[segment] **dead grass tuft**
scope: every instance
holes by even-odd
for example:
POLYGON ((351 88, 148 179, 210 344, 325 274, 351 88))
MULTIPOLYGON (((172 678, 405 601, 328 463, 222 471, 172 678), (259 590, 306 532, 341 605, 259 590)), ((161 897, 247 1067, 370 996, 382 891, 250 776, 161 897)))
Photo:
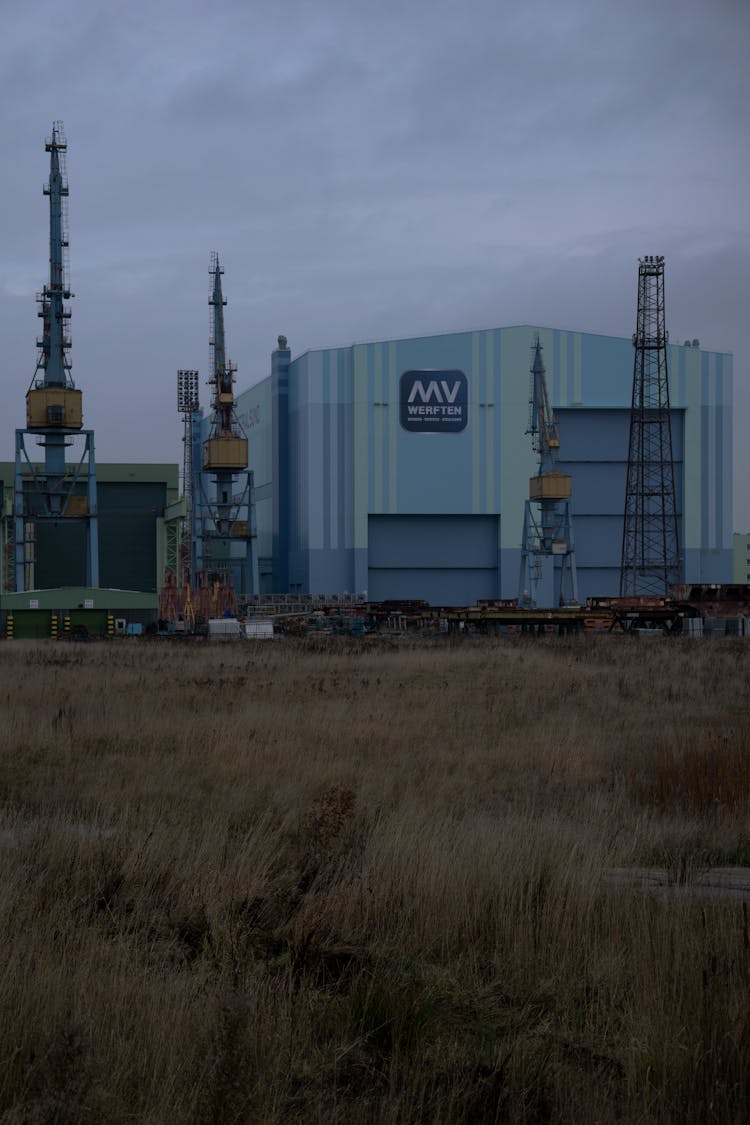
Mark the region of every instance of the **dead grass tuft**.
POLYGON ((715 811, 750 812, 750 740, 747 729, 723 731, 706 730, 697 734, 693 730, 686 734, 678 746, 658 744, 654 747, 654 758, 647 784, 650 788, 649 799, 662 810, 675 809, 679 811, 702 813, 715 811))

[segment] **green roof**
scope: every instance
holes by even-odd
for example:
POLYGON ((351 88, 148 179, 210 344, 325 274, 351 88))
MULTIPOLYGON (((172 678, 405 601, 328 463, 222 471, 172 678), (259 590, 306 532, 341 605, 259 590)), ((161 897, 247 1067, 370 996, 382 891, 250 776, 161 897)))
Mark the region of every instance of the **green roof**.
POLYGON ((17 612, 30 609, 39 609, 52 611, 78 609, 122 610, 126 609, 141 610, 158 610, 158 596, 154 593, 125 590, 76 587, 57 588, 0 594, 0 608, 5 612, 17 612))
MULTIPOLYGON (((169 489, 177 490, 179 481, 179 466, 175 463, 119 463, 97 462, 96 467, 97 481, 101 483, 154 482, 164 482, 169 489)), ((0 478, 6 486, 12 487, 14 472, 14 461, 0 461, 0 478)), ((82 468, 82 476, 86 476, 85 464, 82 468)), ((41 470, 42 466, 41 461, 37 466, 41 470)))

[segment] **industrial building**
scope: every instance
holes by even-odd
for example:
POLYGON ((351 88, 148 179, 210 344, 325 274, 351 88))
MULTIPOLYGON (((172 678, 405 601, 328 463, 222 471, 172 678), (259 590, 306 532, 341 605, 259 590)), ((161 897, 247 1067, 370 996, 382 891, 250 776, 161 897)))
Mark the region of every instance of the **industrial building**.
POLYGON ((0 463, 0 609, 6 636, 50 636, 74 628, 99 634, 114 631, 115 614, 125 628, 125 613, 132 626, 154 620, 174 516, 180 510, 177 465, 95 465, 93 429, 83 429, 82 389, 74 383, 70 355, 70 291, 67 266, 68 249, 66 143, 62 122, 57 121, 44 146, 50 157, 50 176, 43 190, 49 201, 49 275, 37 298, 41 332, 37 339, 37 360, 26 396, 26 426, 15 430, 15 462, 0 463))
MULTIPOLYGON (((250 593, 366 594, 368 600, 422 599, 436 605, 471 605, 479 599, 518 597, 524 510, 537 459, 529 436, 529 371, 533 340, 538 334, 560 441, 558 467, 573 480, 572 505, 579 598, 618 594, 632 381, 632 340, 527 325, 309 351, 293 359, 284 339, 271 355, 271 375, 235 398, 236 419, 247 438, 254 499, 253 584, 250 593)), ((731 474, 732 356, 691 346, 669 345, 671 413, 683 582, 715 583, 732 581, 731 474)), ((152 617, 165 566, 174 565, 184 504, 178 501, 178 465, 97 465, 100 587, 143 592, 152 617)), ((85 530, 73 520, 40 524, 26 590, 85 586, 85 530)), ((13 463, 0 463, 3 487, 2 606, 7 611, 13 584, 13 463)), ((209 440, 211 417, 192 419, 196 492, 216 487, 202 460, 202 442, 209 440)))
MULTIPOLYGON (((178 498, 178 468, 176 464, 120 464, 98 463, 97 468, 98 500, 98 545, 99 585, 104 588, 157 594, 161 583, 167 548, 165 515, 178 498)), ((25 564, 25 590, 85 586, 86 569, 84 529, 78 521, 62 519, 41 524, 35 530, 35 548, 25 564)), ((4 594, 13 590, 13 489, 14 467, 11 462, 0 462, 4 520, 0 529, 0 576, 4 594)))
MULTIPOLYGON (((529 370, 532 344, 538 335, 543 352, 550 397, 559 428, 559 469, 572 478, 572 507, 579 597, 618 594, 619 586, 633 373, 633 342, 628 339, 526 325, 306 351, 294 359, 283 336, 271 358, 271 375, 236 398, 236 416, 249 442, 249 468, 253 473, 258 593, 366 593, 368 600, 423 599, 435 605, 473 604, 476 600, 518 597, 524 507, 537 462, 529 437, 529 370)), ((732 581, 732 356, 702 349, 697 341, 668 346, 672 436, 682 581, 692 584, 732 581)), ((209 418, 194 428, 201 443, 209 439, 209 418)))
POLYGON ((92 633, 104 633, 108 617, 146 624, 157 617, 159 589, 169 548, 169 528, 175 512, 179 513, 177 464, 97 464, 99 586, 93 587, 86 580, 86 534, 80 521, 65 519, 44 521, 35 527, 33 547, 29 544, 22 591, 14 589, 14 464, 0 461, 3 518, 0 522, 0 612, 5 622, 10 614, 15 618, 15 636, 51 636, 53 619, 61 627, 67 614, 73 626, 84 626, 92 633))
POLYGON ((733 538, 733 584, 745 584, 750 583, 750 533, 734 533, 733 538))
POLYGON ((222 272, 216 252, 210 265, 210 406, 204 417, 199 404, 199 373, 193 369, 178 372, 178 407, 185 424, 181 497, 177 465, 95 465, 93 430, 83 428, 82 390, 73 380, 70 360, 66 140, 59 121, 48 138, 50 253, 48 280, 37 298, 42 325, 36 366, 26 396, 26 425, 15 433, 15 462, 1 465, 0 612, 13 613, 118 612, 156 616, 158 590, 166 618, 227 615, 268 594, 353 595, 370 602, 418 600, 441 606, 469 606, 481 600, 516 599, 521 606, 563 606, 595 596, 665 591, 674 583, 725 583, 732 579, 732 356, 701 349, 697 340, 668 345, 664 309, 664 259, 640 259, 638 327, 632 340, 526 325, 306 351, 294 359, 284 336, 272 354, 270 376, 238 396, 225 338, 222 272))

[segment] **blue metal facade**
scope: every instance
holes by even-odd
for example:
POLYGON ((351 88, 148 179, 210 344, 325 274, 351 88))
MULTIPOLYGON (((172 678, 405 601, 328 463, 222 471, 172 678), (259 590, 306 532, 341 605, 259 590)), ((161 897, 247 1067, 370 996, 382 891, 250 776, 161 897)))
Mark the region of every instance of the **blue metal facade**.
MULTIPOLYGON (((628 339, 521 326, 310 351, 293 360, 285 347, 273 352, 271 376, 238 397, 238 415, 250 441, 250 466, 254 472, 261 592, 366 593, 373 600, 420 597, 437 604, 471 604, 479 597, 516 597, 518 586, 523 510, 536 460, 527 436, 530 348, 535 332, 540 335, 552 403, 560 423, 560 468, 573 476, 572 502, 580 596, 618 592, 634 348, 628 339), (458 432, 414 432, 404 427, 399 392, 404 372, 432 374, 463 372, 469 381, 466 426, 458 432)), ((676 345, 669 348, 673 435, 684 581, 729 582, 732 573, 731 458, 732 356, 676 345)))

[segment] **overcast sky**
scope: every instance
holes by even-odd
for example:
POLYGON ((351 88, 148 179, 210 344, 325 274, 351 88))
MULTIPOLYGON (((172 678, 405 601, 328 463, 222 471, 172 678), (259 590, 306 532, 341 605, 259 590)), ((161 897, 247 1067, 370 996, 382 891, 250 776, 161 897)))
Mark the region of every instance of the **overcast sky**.
POLYGON ((64 121, 68 142, 73 377, 84 390, 85 423, 95 429, 99 461, 178 461, 182 456, 174 388, 177 367, 208 368, 208 252, 218 250, 225 270, 227 349, 238 366, 239 391, 266 376, 276 336, 284 332, 295 355, 309 347, 525 323, 630 337, 634 329, 638 256, 666 255, 667 324, 673 341, 699 337, 704 347, 735 353, 735 529, 750 530, 749 225, 750 3, 746 0, 316 0, 103 3, 98 0, 0 0, 0 113, 3 175, 0 220, 1 459, 13 456, 13 429, 24 424, 24 396, 36 363, 36 294, 48 271, 48 204, 41 191, 49 170, 43 142, 56 118, 64 121))

